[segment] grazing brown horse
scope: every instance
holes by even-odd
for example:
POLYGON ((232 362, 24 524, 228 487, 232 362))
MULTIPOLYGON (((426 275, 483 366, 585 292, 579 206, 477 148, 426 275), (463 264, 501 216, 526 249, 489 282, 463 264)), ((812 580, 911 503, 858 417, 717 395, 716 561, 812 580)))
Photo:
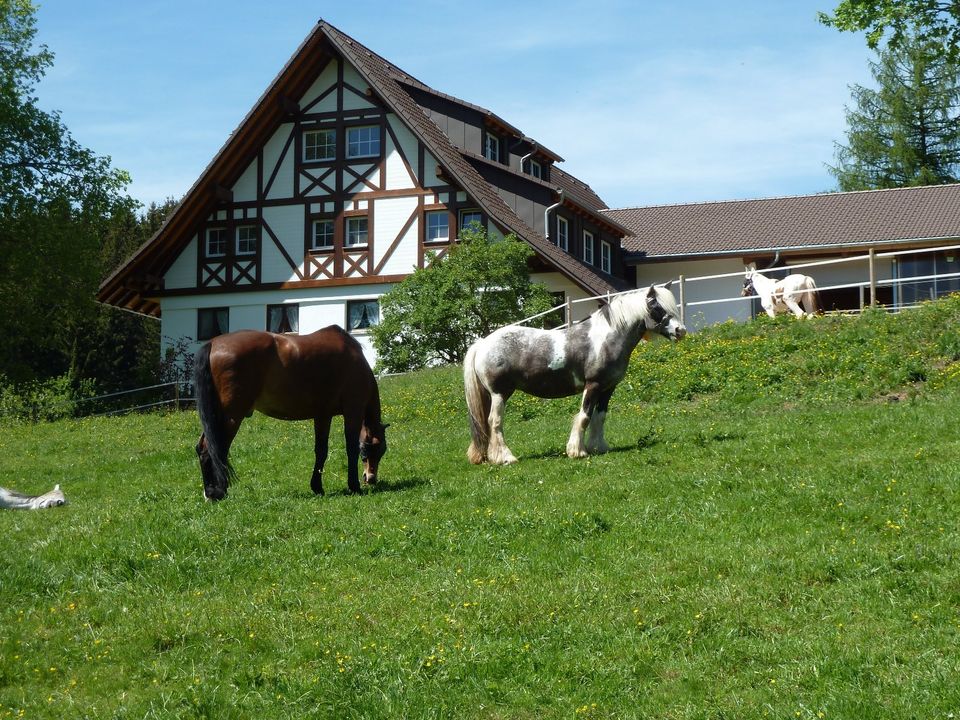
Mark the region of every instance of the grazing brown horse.
POLYGON ((381 406, 376 380, 358 342, 339 326, 331 326, 303 336, 275 334, 261 331, 243 330, 215 337, 197 352, 194 367, 197 406, 203 431, 196 447, 203 479, 205 498, 218 501, 226 496, 228 485, 234 474, 228 460, 228 452, 243 420, 257 410, 271 417, 287 420, 314 420, 316 458, 311 479, 311 489, 322 496, 322 471, 327 456, 330 425, 333 416, 343 415, 348 467, 348 490, 359 493, 358 458, 364 462, 364 482, 375 484, 379 461, 386 451, 385 425, 381 422, 381 406))

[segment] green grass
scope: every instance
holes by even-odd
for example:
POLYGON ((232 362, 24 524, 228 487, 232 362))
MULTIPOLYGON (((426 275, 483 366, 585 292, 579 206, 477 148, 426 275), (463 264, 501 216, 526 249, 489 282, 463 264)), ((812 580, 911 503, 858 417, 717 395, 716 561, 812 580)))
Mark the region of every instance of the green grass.
POLYGON ((614 396, 608 426, 609 454, 573 462, 562 454, 577 399, 544 402, 517 396, 508 403, 506 435, 521 463, 507 468, 471 467, 459 369, 441 369, 381 381, 390 445, 378 488, 359 497, 345 495, 344 451, 335 425, 322 499, 310 494, 312 426, 253 417, 243 427, 232 454, 240 479, 222 504, 204 504, 193 446, 199 427, 193 412, 6 426, 0 434, 0 484, 35 493, 61 482, 72 504, 45 512, 0 513, 0 718, 945 718, 960 713, 960 466, 959 300, 951 299, 906 315, 726 324, 673 345, 660 343, 638 348, 627 380, 614 396))

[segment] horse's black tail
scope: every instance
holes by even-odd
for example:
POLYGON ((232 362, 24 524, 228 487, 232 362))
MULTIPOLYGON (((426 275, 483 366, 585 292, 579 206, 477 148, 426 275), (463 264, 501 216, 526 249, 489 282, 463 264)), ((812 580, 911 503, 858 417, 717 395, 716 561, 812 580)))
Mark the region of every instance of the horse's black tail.
POLYGON ((230 481, 236 476, 227 456, 229 448, 226 433, 226 418, 216 389, 210 364, 211 343, 207 342, 197 353, 194 362, 194 385, 197 408, 208 452, 214 484, 211 488, 219 498, 224 496, 230 481))

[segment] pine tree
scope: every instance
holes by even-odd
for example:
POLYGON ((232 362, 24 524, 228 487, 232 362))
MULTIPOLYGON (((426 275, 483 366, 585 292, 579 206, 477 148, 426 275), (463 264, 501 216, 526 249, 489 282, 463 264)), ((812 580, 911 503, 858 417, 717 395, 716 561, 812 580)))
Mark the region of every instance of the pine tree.
POLYGON ((886 49, 879 52, 878 60, 870 63, 871 72, 877 84, 877 89, 854 85, 851 89, 855 108, 847 108, 847 143, 836 145, 837 166, 827 166, 837 179, 840 190, 859 190, 950 183, 955 182, 960 174, 960 115, 957 110, 960 99, 960 79, 957 65, 952 62, 933 44, 912 38, 895 49, 886 49))

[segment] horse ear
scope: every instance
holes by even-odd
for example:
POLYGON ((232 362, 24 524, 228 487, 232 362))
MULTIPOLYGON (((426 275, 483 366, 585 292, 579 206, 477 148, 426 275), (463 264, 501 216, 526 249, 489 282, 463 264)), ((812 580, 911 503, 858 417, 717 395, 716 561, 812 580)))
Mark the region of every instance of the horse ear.
POLYGON ((647 295, 648 298, 656 298, 656 292, 655 285, 651 285, 649 288, 647 295))
POLYGON ((672 286, 673 282, 673 279, 671 279, 662 287, 666 290, 670 290, 672 286))

